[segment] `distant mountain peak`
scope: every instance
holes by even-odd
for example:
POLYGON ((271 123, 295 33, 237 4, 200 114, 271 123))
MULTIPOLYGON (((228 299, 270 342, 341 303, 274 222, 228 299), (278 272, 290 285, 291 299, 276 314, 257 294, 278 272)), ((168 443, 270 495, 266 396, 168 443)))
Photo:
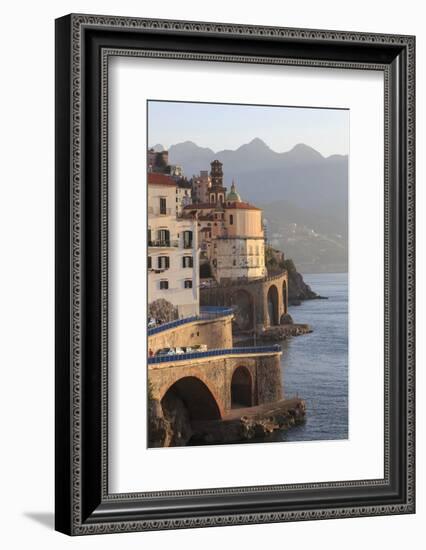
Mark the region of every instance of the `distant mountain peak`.
POLYGON ((187 141, 181 142, 172 146, 173 147, 181 146, 190 147, 199 147, 196 143, 190 140, 185 140, 187 141))
POLYGON ((254 145, 258 146, 258 145, 266 147, 270 148, 269 147, 261 138, 257 137, 254 137, 249 143, 250 145, 254 145))
POLYGON ((325 158, 315 149, 303 143, 297 143, 287 154, 291 157, 297 159, 301 161, 313 160, 317 159, 318 160, 325 158))
POLYGON ((207 147, 202 147, 198 145, 194 142, 190 140, 186 140, 186 141, 175 144, 170 146, 169 151, 178 150, 194 151, 192 150, 200 151, 208 151, 212 153, 214 152, 209 148, 207 147))
POLYGON ((246 148, 252 149, 256 149, 260 150, 261 149, 265 149, 270 150, 270 147, 261 139, 257 137, 255 137, 249 142, 240 146, 235 150, 248 149, 246 148))

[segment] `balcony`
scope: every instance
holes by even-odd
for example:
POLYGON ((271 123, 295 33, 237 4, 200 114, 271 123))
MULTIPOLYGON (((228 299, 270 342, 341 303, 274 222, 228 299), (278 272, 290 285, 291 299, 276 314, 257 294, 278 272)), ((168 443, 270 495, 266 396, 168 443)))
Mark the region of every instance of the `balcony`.
POLYGON ((179 241, 177 240, 152 240, 148 241, 148 247, 163 248, 178 248, 179 246, 179 241))
POLYGON ((171 216, 172 212, 172 208, 160 208, 152 206, 148 206, 148 213, 149 215, 160 216, 171 216))

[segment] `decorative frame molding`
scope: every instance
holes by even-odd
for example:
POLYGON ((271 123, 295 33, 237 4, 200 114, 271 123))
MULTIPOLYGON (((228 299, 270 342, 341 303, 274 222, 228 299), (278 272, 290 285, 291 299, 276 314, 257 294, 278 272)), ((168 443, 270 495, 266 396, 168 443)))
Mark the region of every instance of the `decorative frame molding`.
POLYGON ((56 368, 56 529, 74 535, 177 528, 414 513, 414 502, 414 301, 415 41, 414 37, 329 31, 85 15, 70 15, 56 21, 56 368), (147 493, 108 494, 107 442, 108 368, 107 338, 108 302, 108 159, 107 146, 108 110, 108 58, 122 56, 326 67, 383 71, 385 80, 385 382, 384 480, 371 480, 147 493))

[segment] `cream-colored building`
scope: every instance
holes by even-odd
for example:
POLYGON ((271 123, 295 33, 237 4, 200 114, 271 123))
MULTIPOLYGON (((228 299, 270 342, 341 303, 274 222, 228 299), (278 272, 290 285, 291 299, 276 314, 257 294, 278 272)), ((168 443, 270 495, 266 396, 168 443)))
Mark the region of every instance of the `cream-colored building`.
POLYGON ((195 219, 185 218, 178 218, 176 212, 176 182, 168 175, 153 172, 147 174, 148 180, 148 302, 150 303, 160 298, 167 300, 178 308, 179 317, 185 317, 199 314, 199 258, 197 226, 195 219))
POLYGON ((221 283, 230 279, 253 279, 265 277, 267 273, 265 261, 264 232, 261 209, 242 201, 233 181, 231 191, 225 196, 225 201, 219 200, 214 204, 208 203, 193 204, 186 207, 183 211, 197 219, 198 236, 203 258, 209 261, 214 278, 221 283))
POLYGON ((213 271, 218 281, 223 281, 229 279, 251 279, 262 278, 266 275, 266 271, 264 257, 264 242, 263 238, 237 237, 220 237, 214 241, 213 256, 213 271))

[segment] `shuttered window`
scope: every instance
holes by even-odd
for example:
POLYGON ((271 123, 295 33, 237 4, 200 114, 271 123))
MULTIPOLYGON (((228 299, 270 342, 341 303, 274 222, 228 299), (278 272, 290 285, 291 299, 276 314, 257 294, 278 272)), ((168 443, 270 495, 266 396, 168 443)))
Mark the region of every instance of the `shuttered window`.
POLYGON ((158 269, 169 269, 170 265, 170 258, 167 256, 159 256, 158 259, 158 265, 157 263, 158 269))

